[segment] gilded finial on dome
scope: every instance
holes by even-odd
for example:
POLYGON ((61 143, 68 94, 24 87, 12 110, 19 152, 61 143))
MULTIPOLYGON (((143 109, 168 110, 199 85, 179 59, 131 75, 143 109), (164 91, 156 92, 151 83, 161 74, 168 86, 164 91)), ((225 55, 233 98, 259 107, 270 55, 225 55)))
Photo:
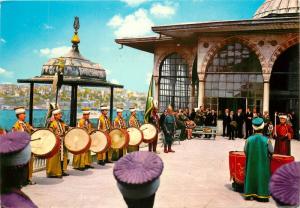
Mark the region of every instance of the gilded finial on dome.
POLYGON ((74 34, 71 41, 73 43, 73 47, 75 44, 75 46, 80 43, 80 39, 78 35, 78 31, 80 27, 79 19, 80 18, 76 16, 74 20, 73 26, 75 30, 74 33, 74 34))

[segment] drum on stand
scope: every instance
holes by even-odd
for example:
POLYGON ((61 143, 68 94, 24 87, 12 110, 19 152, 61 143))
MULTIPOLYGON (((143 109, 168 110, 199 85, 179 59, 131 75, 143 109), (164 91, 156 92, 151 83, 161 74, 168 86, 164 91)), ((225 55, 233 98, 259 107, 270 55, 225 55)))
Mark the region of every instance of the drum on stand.
POLYGON ((110 131, 109 135, 111 139, 111 148, 116 149, 121 149, 128 146, 129 140, 128 136, 124 131, 124 130, 117 128, 115 128, 110 131))
POLYGON ((31 134, 31 139, 30 143, 31 147, 31 150, 34 155, 39 158, 50 158, 55 155, 59 151, 60 147, 60 140, 53 132, 48 129, 38 129, 31 134))
POLYGON ((230 174, 230 178, 234 180, 233 181, 239 184, 244 184, 245 171, 246 159, 245 153, 242 151, 230 151, 229 154, 229 162, 230 174))
POLYGON ((129 144, 127 145, 132 146, 138 146, 142 143, 143 139, 143 135, 142 131, 137 128, 133 127, 129 127, 128 129, 127 127, 127 131, 129 135, 129 144))
POLYGON ((95 130, 90 133, 91 143, 90 150, 95 153, 104 153, 110 148, 111 144, 111 139, 109 135, 103 132, 98 130, 95 130))
POLYGON ((90 149, 91 144, 91 140, 90 136, 87 131, 82 128, 74 127, 76 128, 73 128, 68 131, 67 132, 64 139, 64 144, 67 150, 73 154, 76 155, 81 154, 85 152, 90 149))
POLYGON ((144 124, 140 126, 140 130, 142 131, 143 135, 143 142, 147 143, 151 143, 157 135, 157 129, 154 125, 147 123, 148 124, 144 124))
POLYGON ((293 162, 295 160, 293 156, 282 155, 278 154, 274 154, 272 155, 271 166, 271 174, 272 174, 281 166, 285 164, 293 162))

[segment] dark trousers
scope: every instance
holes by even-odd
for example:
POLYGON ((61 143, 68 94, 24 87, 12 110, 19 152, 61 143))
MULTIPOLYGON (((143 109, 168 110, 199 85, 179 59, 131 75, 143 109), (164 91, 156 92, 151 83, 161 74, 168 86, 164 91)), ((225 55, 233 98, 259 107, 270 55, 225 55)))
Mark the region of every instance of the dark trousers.
POLYGON ((153 142, 152 142, 148 144, 148 149, 150 153, 152 150, 152 152, 156 152, 157 142, 158 138, 158 134, 154 139, 153 142))
POLYGON ((251 125, 246 125, 246 138, 247 138, 252 135, 253 131, 253 129, 251 125))
POLYGON ((228 136, 228 132, 227 123, 223 122, 223 137, 228 136), (226 132, 226 130, 227 130, 227 131, 226 132), (226 134, 225 135, 225 133, 226 133, 226 134))
POLYGON ((228 133, 229 139, 234 139, 235 135, 234 137, 235 133, 235 129, 233 127, 229 126, 227 127, 228 129, 228 133))
POLYGON ((238 124, 237 131, 237 137, 239 138, 243 138, 243 130, 242 132, 243 128, 243 124, 238 124))

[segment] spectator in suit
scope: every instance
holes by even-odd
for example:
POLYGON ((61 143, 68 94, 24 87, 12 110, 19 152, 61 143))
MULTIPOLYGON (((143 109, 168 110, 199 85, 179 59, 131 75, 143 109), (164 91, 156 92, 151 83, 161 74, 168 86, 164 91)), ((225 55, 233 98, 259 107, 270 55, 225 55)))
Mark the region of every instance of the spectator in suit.
POLYGON ((223 116, 223 137, 229 136, 228 135, 228 128, 227 128, 229 121, 228 123, 229 117, 229 110, 230 109, 226 108, 223 116))
POLYGON ((248 138, 251 134, 252 136, 253 131, 252 124, 253 113, 250 110, 250 108, 247 108, 245 117, 246 129, 246 138, 248 138))
POLYGON ((217 115, 215 111, 216 110, 211 110, 211 115, 212 119, 210 120, 212 120, 211 125, 212 126, 216 127, 217 125, 217 115))
POLYGON ((190 120, 194 121, 196 114, 196 112, 194 108, 193 108, 191 113, 189 117, 190 120))
POLYGON ((235 132, 237 127, 237 123, 235 119, 235 115, 233 111, 230 111, 229 118, 229 124, 227 128, 228 128, 229 136, 229 140, 234 140, 235 136, 235 132))
MULTIPOLYGON (((207 108, 206 112, 205 121, 204 122, 205 126, 212 126, 212 117, 211 112, 209 108, 207 108)), ((212 136, 210 135, 205 135, 205 138, 209 138, 212 136)))
POLYGON ((239 138, 243 138, 243 132, 244 116, 241 108, 239 108, 236 114, 236 119, 237 125, 236 136, 239 138))

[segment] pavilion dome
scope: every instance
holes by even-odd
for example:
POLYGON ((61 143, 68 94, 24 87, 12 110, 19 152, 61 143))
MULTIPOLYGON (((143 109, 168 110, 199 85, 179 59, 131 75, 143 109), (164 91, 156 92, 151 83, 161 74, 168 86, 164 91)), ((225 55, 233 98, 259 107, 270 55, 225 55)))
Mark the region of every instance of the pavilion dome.
POLYGON ((256 12, 253 17, 255 19, 267 17, 293 16, 299 15, 300 10, 299 5, 300 7, 300 0, 265 0, 265 1, 259 8, 256 12))
POLYGON ((60 57, 56 58, 51 58, 43 65, 41 75, 43 77, 50 77, 55 75, 58 70, 63 69, 63 73, 64 77, 76 79, 94 79, 99 80, 106 81, 106 73, 103 67, 99 64, 91 61, 83 57, 80 53, 78 43, 79 45, 80 41, 78 34, 79 24, 79 19, 75 19, 78 17, 75 17, 74 26, 75 31, 73 37, 71 41, 73 43, 72 48, 68 53, 60 57))

